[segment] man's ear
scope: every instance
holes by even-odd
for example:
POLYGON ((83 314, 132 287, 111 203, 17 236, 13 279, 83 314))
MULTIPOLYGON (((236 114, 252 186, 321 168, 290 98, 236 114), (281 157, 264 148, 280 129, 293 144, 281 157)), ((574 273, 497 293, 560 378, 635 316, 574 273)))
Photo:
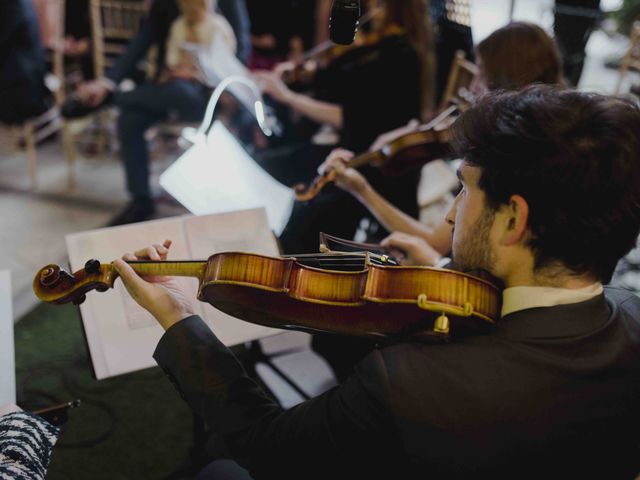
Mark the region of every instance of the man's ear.
POLYGON ((503 210, 503 228, 502 241, 503 245, 508 246, 514 245, 522 241, 527 233, 528 229, 529 207, 525 199, 519 195, 512 195, 509 202, 503 210))

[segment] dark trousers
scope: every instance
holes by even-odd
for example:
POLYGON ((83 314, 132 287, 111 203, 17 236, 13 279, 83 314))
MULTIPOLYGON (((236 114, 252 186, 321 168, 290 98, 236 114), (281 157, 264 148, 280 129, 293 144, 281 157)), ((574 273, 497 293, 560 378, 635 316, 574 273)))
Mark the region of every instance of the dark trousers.
POLYGON ((117 131, 120 144, 120 153, 125 168, 127 188, 132 198, 141 198, 150 197, 151 191, 149 181, 149 153, 144 134, 153 125, 168 118, 171 114, 183 121, 199 121, 203 118, 210 91, 200 83, 184 80, 173 80, 162 84, 144 84, 132 91, 119 93, 115 97, 114 102, 120 109, 117 126, 117 131))

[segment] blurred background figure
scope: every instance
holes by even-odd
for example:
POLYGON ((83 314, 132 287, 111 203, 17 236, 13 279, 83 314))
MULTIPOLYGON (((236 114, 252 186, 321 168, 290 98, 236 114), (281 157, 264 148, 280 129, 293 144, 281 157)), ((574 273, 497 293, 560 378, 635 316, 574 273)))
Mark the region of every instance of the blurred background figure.
POLYGON ((21 122, 44 112, 53 104, 51 93, 45 85, 46 66, 44 54, 40 36, 38 18, 33 4, 31 0, 0 1, 0 122, 12 124, 21 122))
POLYGON ((578 85, 582 72, 584 64, 586 46, 591 33, 603 15, 600 9, 600 0, 556 0, 554 11, 554 34, 562 55, 564 75, 568 83, 574 86, 578 85))
POLYGON ((433 20, 435 36, 435 49, 437 61, 436 99, 438 103, 441 99, 451 67, 454 56, 457 51, 463 51, 467 59, 474 61, 474 51, 471 24, 471 0, 431 0, 431 16, 433 20))
POLYGON ((250 51, 248 18, 244 0, 221 0, 217 3, 209 0, 154 0, 145 19, 141 23, 139 32, 128 44, 125 51, 103 77, 79 85, 77 92, 63 107, 62 112, 68 119, 82 116, 113 102, 120 110, 117 129, 121 156, 125 168, 126 185, 132 201, 109 223, 115 225, 137 222, 149 218, 155 211, 149 180, 149 151, 143 134, 153 125, 172 116, 181 120, 198 121, 202 118, 211 90, 199 80, 197 62, 186 60, 186 43, 199 45, 206 50, 214 48, 229 48, 243 61, 247 59, 250 51), (148 54, 153 45, 155 49, 155 62, 149 79, 137 72, 138 63, 148 54), (131 92, 116 92, 121 81, 130 77, 138 78, 138 86, 131 92), (216 45, 217 32, 222 32, 221 41, 216 45), (217 6, 226 17, 213 12, 217 6))
POLYGON ((251 38, 252 54, 248 64, 251 69, 258 69, 269 70, 279 63, 298 56, 313 47, 317 41, 316 12, 323 0, 273 0, 266 2, 262 0, 247 0, 247 5, 251 27, 251 38))

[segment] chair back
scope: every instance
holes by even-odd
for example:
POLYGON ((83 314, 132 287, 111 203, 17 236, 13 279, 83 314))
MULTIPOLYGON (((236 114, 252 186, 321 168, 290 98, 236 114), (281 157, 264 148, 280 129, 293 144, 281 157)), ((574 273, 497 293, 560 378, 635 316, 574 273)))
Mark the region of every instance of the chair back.
POLYGON ((114 59, 124 52, 127 44, 138 32, 142 18, 148 8, 143 0, 90 0, 90 9, 94 62, 94 73, 97 79, 103 76, 106 69, 113 63, 114 59))
POLYGON ((628 50, 621 62, 619 70, 619 77, 614 94, 619 94, 624 80, 630 68, 640 71, 640 20, 636 20, 633 24, 630 35, 630 45, 628 50))
POLYGON ((442 110, 448 106, 453 101, 460 101, 464 103, 469 103, 470 99, 470 95, 469 88, 473 79, 478 73, 478 67, 472 62, 467 60, 463 51, 458 50, 455 55, 451 67, 442 101, 440 108, 442 110))

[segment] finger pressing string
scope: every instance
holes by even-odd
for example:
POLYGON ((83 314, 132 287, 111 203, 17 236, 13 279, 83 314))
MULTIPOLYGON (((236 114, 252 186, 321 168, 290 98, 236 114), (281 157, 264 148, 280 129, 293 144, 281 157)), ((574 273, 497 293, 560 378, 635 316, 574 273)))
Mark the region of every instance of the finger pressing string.
POLYGON ((154 244, 153 247, 157 252, 159 255, 161 260, 166 260, 167 255, 168 253, 168 249, 167 249, 162 245, 158 244, 154 244))
POLYGON ((151 246, 146 248, 148 258, 152 260, 159 261, 161 260, 160 256, 158 252, 155 247, 151 246))
POLYGON ((114 267, 122 279, 128 291, 133 295, 136 288, 140 286, 144 281, 136 273, 131 266, 121 259, 118 259, 113 262, 114 267))

